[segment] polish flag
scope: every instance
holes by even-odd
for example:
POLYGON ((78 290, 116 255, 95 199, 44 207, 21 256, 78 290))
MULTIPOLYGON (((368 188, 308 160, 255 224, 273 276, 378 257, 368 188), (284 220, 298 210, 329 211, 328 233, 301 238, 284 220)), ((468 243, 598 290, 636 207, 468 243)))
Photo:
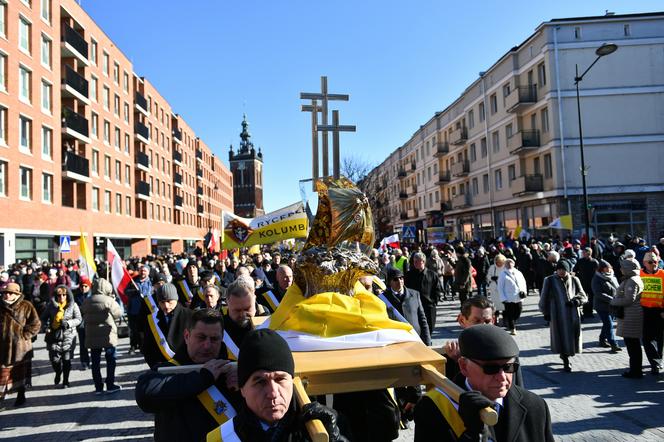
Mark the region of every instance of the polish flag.
POLYGON ((214 253, 216 250, 219 243, 218 240, 218 234, 216 229, 212 229, 210 239, 208 244, 208 248, 210 252, 210 253, 214 253))
POLYGON ((399 238, 398 234, 394 234, 389 236, 382 239, 380 245, 380 249, 384 250, 389 246, 392 248, 398 248, 400 247, 399 238))
POLYGON ((124 292, 126 288, 133 280, 124 266, 121 258, 109 239, 107 239, 107 262, 111 269, 111 281, 114 288, 121 298, 124 304, 128 303, 128 299, 124 292))

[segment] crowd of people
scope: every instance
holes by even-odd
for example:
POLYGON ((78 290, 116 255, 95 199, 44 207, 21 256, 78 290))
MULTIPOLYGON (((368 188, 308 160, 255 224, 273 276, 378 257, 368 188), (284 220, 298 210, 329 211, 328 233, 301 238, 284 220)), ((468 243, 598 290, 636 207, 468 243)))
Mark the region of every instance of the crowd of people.
MULTIPOLYGON (((43 331, 56 386, 67 389, 77 350, 79 369, 90 370, 95 394, 112 394, 122 389, 115 381, 119 323, 128 322, 129 354, 141 354, 150 370, 140 377, 136 390, 137 403, 144 411, 155 414, 155 439, 200 440, 224 422, 233 422, 241 440, 283 440, 256 438, 259 431, 282 431, 293 426, 292 385, 292 358, 277 337, 254 331, 254 318, 274 313, 292 282, 298 253, 267 248, 259 253, 210 254, 201 252, 126 259, 125 264, 133 280, 119 297, 107 277, 106 262, 99 262, 95 277, 83 274, 76 261, 49 262, 22 261, 0 272, 0 345, 0 401, 10 392, 16 392, 15 406, 23 406, 32 381, 32 342, 43 331), (201 364, 201 370, 175 374, 160 374, 160 367, 201 364), (105 358, 106 376, 101 373, 101 354, 105 358), (261 393, 273 399, 265 406, 261 393), (189 413, 193 406, 201 408, 200 413, 189 413), (240 351, 247 345, 257 350, 240 351), (229 409, 236 418, 227 419, 229 409), (209 400, 198 398, 207 393, 209 400)), ((353 434, 360 432, 368 419, 378 420, 385 434, 372 440, 393 440, 402 421, 415 419, 417 441, 433 440, 432 430, 450 435, 441 440, 462 440, 463 431, 478 435, 484 431, 475 419, 480 409, 490 403, 526 402, 533 411, 525 430, 503 428, 495 441, 507 435, 552 440, 548 408, 523 389, 517 347, 510 334, 516 336, 524 298, 537 295, 544 325, 550 327, 551 351, 561 357, 564 372, 573 370, 570 358, 582 351, 582 322, 597 314, 602 322, 597 344, 611 352, 623 351, 615 335, 622 337, 629 356, 629 369, 622 375, 630 379, 643 377, 643 349, 653 374, 661 373, 664 322, 664 239, 649 247, 640 238, 602 241, 592 238, 587 245, 578 240, 474 241, 373 250, 369 256, 380 268, 377 278, 363 278, 361 282, 384 301, 391 319, 409 322, 425 344, 431 346, 439 303, 459 303, 458 323, 463 329, 458 341, 449 341, 439 351, 447 358, 446 375, 468 390, 480 391, 481 397, 466 394, 456 406, 457 417, 435 391, 397 390, 395 397, 380 396, 377 413, 357 417, 352 410, 337 416, 344 399, 340 394, 334 410, 318 403, 306 408, 308 419, 321 419, 335 440, 365 440, 353 434), (481 336, 466 332, 484 323, 503 334, 481 336), (491 376, 502 376, 499 392, 481 388, 491 376), (477 342, 494 342, 483 354, 477 353, 477 342), (456 426, 459 418, 466 429, 456 426)))

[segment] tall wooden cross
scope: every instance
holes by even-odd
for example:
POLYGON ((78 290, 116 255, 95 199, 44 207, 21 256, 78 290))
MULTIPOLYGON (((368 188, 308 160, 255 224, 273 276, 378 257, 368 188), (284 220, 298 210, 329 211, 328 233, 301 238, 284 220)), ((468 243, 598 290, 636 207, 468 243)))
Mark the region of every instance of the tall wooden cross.
POLYGON ((322 176, 329 176, 328 132, 333 132, 333 173, 334 177, 338 178, 340 174, 339 167, 339 143, 338 132, 343 131, 355 131, 355 126, 340 126, 338 120, 338 110, 333 111, 333 124, 328 126, 328 101, 349 101, 349 94, 332 94, 328 93, 327 82, 327 76, 321 76, 321 93, 308 93, 304 92, 300 93, 300 99, 311 99, 311 105, 303 105, 301 111, 312 112, 312 174, 315 181, 319 177, 318 142, 318 132, 322 132, 322 176), (321 111, 321 125, 318 124, 317 113, 321 111), (319 107, 317 103, 319 99, 321 103, 319 107), (336 122, 334 120, 334 116, 336 111, 336 122))

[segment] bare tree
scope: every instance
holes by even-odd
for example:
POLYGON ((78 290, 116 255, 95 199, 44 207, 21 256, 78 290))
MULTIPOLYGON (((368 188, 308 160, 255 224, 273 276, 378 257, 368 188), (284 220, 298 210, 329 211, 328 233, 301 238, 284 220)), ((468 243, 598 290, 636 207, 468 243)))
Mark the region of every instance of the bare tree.
POLYGON ((361 157, 355 155, 351 155, 342 158, 340 172, 344 176, 351 180, 352 182, 357 183, 366 177, 373 167, 369 161, 361 157))

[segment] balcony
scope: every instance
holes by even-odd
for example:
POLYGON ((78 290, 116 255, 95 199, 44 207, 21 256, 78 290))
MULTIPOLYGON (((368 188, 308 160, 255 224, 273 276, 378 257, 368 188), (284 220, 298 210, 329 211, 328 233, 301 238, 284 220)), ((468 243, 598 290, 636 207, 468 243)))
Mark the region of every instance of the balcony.
POLYGON ((434 153, 435 158, 436 157, 440 157, 445 155, 449 153, 449 143, 445 141, 446 142, 437 142, 436 145, 436 149, 434 153))
POLYGON ((150 161, 149 156, 145 153, 137 150, 136 155, 136 164, 137 168, 142 170, 148 173, 150 173, 150 161))
POLYGON ((408 218, 408 214, 405 212, 401 212, 400 215, 400 219, 403 220, 407 220, 408 218))
POLYGON ((408 193, 405 191, 400 191, 399 194, 399 198, 402 199, 407 199, 408 197, 408 193))
POLYGON ((471 205, 471 201, 470 194, 467 193, 458 195, 452 197, 452 208, 455 209, 460 209, 469 207, 471 205))
POLYGON ((451 173, 453 177, 460 177, 468 175, 469 171, 469 163, 466 159, 465 161, 458 162, 452 165, 451 168, 451 173))
POLYGON ((465 143, 467 140, 467 128, 464 126, 459 127, 459 128, 454 130, 450 135, 450 144, 456 145, 460 145, 465 143))
POLYGON ((515 178, 511 185, 513 196, 519 196, 543 191, 543 176, 540 174, 533 174, 531 175, 526 175, 515 178))
POLYGON ((512 135, 507 141, 508 150, 513 154, 525 153, 529 151, 540 147, 540 143, 539 130, 522 130, 512 135))
POLYGON ((177 208, 182 208, 183 204, 183 197, 178 195, 177 194, 174 198, 174 206, 177 208))
POLYGON ((141 112, 146 116, 150 116, 148 103, 146 99, 141 93, 137 92, 135 94, 135 108, 141 112))
POLYGON ((81 101, 88 105, 90 104, 89 95, 88 81, 81 75, 68 65, 65 65, 64 73, 62 74, 61 85, 62 96, 68 97, 72 97, 81 101))
POLYGON ((407 187, 407 192, 409 195, 414 196, 417 194, 417 185, 413 185, 408 188, 407 187))
POLYGON ((82 115, 67 107, 62 107, 62 133, 66 136, 74 138, 85 143, 90 143, 91 141, 89 137, 89 129, 88 120, 82 115))
POLYGON ((198 186, 197 189, 197 195, 202 196, 204 194, 203 189, 203 187, 202 186, 198 186))
POLYGON ((412 172, 416 171, 416 163, 417 162, 413 161, 411 163, 411 170, 410 168, 411 172, 412 172))
POLYGON ((89 65, 88 58, 88 44, 80 33, 75 30, 68 25, 64 23, 62 24, 61 45, 61 53, 63 58, 72 57, 76 58, 82 63, 87 66, 89 65))
POLYGON ((199 204, 198 206, 197 204, 197 213, 200 215, 204 215, 204 206, 199 204))
POLYGON ((173 141, 178 144, 181 144, 182 142, 182 131, 177 128, 174 128, 172 131, 173 141))
POLYGON ((147 126, 146 126, 142 123, 138 121, 135 124, 135 132, 136 138, 145 144, 149 144, 150 142, 150 131, 147 126))
POLYGON ((195 156, 197 161, 202 161, 203 159, 203 154, 202 150, 198 149, 197 148, 195 156))
POLYGON ((441 211, 445 212, 448 211, 452 210, 452 205, 451 201, 448 201, 444 200, 442 201, 441 202, 441 211))
POLYGON ((447 171, 440 171, 439 173, 439 177, 438 184, 442 184, 449 183, 451 179, 451 175, 449 170, 445 170, 447 171))
POLYGON ((176 150, 173 150, 173 157, 172 155, 173 161, 174 163, 181 166, 183 157, 182 158, 182 153, 176 150))
POLYGON ((147 182, 143 181, 137 181, 136 190, 137 197, 140 199, 146 200, 150 201, 150 186, 147 182))
POLYGON ((407 176, 407 174, 404 168, 399 168, 397 176, 400 178, 403 178, 407 176))
POLYGON ((203 178, 203 170, 199 168, 197 168, 196 173, 197 177, 202 178, 203 178))
POLYGON ((508 112, 516 112, 537 102, 537 85, 532 85, 530 86, 519 86, 510 92, 510 94, 505 97, 505 107, 508 112))
POLYGON ((183 178, 181 174, 177 173, 175 173, 174 176, 174 185, 177 187, 182 187, 183 185, 183 178))
POLYGON ((62 166, 63 178, 83 182, 91 182, 89 175, 89 160, 83 156, 78 155, 73 152, 68 151, 64 153, 64 157, 62 166))

